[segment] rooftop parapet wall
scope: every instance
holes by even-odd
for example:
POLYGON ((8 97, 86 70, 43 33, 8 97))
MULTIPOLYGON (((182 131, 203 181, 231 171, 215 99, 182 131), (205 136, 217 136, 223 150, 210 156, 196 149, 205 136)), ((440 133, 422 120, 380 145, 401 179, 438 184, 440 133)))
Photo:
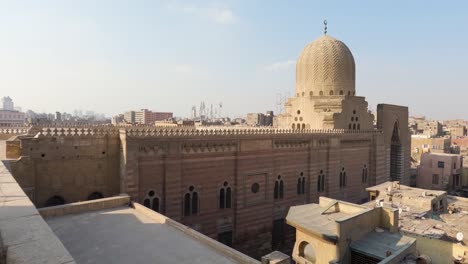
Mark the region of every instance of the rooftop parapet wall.
POLYGON ((6 264, 13 263, 17 264, 28 263, 76 263, 68 251, 39 214, 37 210, 1 161, 0 164, 0 230, 3 248, 6 253, 6 264))
POLYGON ((104 136, 106 135, 115 136, 124 134, 128 137, 188 137, 211 136, 241 136, 264 135, 305 135, 309 134, 318 135, 366 134, 381 134, 382 130, 352 130, 336 129, 332 130, 312 129, 297 130, 289 129, 265 128, 226 128, 198 127, 196 128, 192 126, 170 127, 138 126, 105 126, 101 125, 77 126, 67 126, 36 126, 28 130, 22 132, 27 132, 31 135, 37 137, 76 136, 104 136))
POLYGON ((34 136, 38 138, 42 137, 75 136, 115 136, 117 137, 119 133, 116 128, 108 127, 54 127, 52 128, 41 128, 34 136))
POLYGON ((57 217, 70 214, 76 214, 85 212, 94 211, 112 208, 129 205, 130 201, 130 197, 126 194, 122 194, 117 196, 88 201, 79 202, 56 206, 47 207, 39 209, 39 212, 43 218, 57 217))
POLYGON ((14 136, 28 134, 29 128, 25 127, 0 127, 0 140, 6 140, 14 136))
POLYGON ((151 218, 157 222, 170 226, 176 229, 206 245, 241 263, 252 264, 260 264, 260 262, 250 257, 239 252, 234 249, 219 242, 194 230, 167 217, 163 215, 153 211, 138 203, 133 203, 134 208, 138 211, 151 218))
POLYGON ((319 130, 309 129, 299 130, 285 129, 263 128, 256 129, 252 128, 240 129, 198 129, 194 128, 190 129, 182 129, 176 128, 172 129, 164 128, 143 129, 133 128, 128 128, 124 130, 121 130, 120 134, 124 134, 128 137, 192 137, 215 136, 260 136, 283 135, 287 136, 298 135, 332 135, 355 134, 381 134, 380 130, 357 131, 355 130, 319 130))

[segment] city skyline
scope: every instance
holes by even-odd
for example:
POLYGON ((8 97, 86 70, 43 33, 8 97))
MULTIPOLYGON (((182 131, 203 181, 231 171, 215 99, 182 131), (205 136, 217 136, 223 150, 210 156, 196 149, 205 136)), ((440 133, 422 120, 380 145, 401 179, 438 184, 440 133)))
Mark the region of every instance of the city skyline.
POLYGON ((463 2, 453 2, 449 5, 435 2, 422 2, 377 4, 367 1, 364 9, 348 3, 297 2, 293 3, 271 2, 268 6, 260 2, 231 1, 217 2, 200 1, 188 3, 180 1, 135 2, 130 5, 125 1, 83 1, 76 3, 49 1, 38 3, 32 1, 27 3, 1 2, 0 21, 0 33, 10 41, 0 43, 1 67, 3 74, 0 83, 2 94, 11 96, 17 105, 39 112, 71 112, 75 109, 88 109, 111 116, 125 111, 146 108, 158 111, 172 111, 177 116, 190 116, 191 107, 202 101, 217 103, 223 101, 223 113, 230 116, 243 116, 249 112, 263 112, 276 109, 277 93, 294 93, 296 60, 304 46, 323 34, 323 19, 328 19, 328 34, 346 42, 355 56, 356 62, 357 95, 365 96, 374 111, 378 102, 389 102, 409 106, 410 114, 437 119, 468 119, 468 115, 459 111, 468 93, 463 86, 468 80, 462 71, 467 68, 468 55, 464 50, 468 40, 462 33, 468 20, 463 13, 467 4, 463 2))

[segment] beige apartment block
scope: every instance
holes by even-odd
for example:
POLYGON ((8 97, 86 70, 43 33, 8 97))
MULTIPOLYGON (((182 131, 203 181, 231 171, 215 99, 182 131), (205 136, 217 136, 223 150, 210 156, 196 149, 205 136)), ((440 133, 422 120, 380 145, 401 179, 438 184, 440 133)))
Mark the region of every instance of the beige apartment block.
POLYGON ((435 190, 439 190, 456 191, 461 189, 467 182, 464 176, 463 165, 463 157, 458 154, 434 153, 423 153, 421 156, 421 160, 416 179, 416 187, 421 188, 435 190))
POLYGON ((450 137, 430 137, 426 135, 411 135, 411 157, 417 162, 421 162, 421 155, 428 152, 433 153, 451 153, 451 141, 450 137))

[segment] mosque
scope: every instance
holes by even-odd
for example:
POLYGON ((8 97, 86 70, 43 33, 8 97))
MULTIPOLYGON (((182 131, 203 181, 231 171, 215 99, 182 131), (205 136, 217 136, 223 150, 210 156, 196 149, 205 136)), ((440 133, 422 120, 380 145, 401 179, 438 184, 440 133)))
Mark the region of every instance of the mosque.
POLYGON ((25 134, 10 138, 6 144, 8 162, 15 178, 37 207, 41 207, 111 196, 121 193, 127 193, 131 199, 224 243, 252 256, 260 256, 273 250, 286 248, 289 241, 294 242, 294 232, 284 222, 290 206, 318 202, 320 196, 356 203, 368 202, 367 188, 390 180, 409 185, 410 147, 408 125, 408 107, 379 103, 375 117, 369 110, 365 98, 356 92, 356 71, 354 58, 349 48, 343 42, 325 34, 304 47, 297 60, 295 95, 285 103, 285 112, 278 116, 276 128, 226 128, 219 129, 176 127, 167 128, 147 127, 102 127, 90 126, 68 127, 33 127, 25 134))

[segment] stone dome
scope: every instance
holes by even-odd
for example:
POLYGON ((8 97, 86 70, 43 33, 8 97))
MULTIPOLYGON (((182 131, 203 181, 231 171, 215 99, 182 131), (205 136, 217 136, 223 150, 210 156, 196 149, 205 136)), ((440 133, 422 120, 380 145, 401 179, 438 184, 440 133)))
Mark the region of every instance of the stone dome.
POLYGON ((297 61, 296 70, 296 95, 300 97, 303 96, 318 96, 355 95, 355 64, 353 56, 348 47, 342 42, 328 35, 324 35, 310 43, 304 48, 297 61))

